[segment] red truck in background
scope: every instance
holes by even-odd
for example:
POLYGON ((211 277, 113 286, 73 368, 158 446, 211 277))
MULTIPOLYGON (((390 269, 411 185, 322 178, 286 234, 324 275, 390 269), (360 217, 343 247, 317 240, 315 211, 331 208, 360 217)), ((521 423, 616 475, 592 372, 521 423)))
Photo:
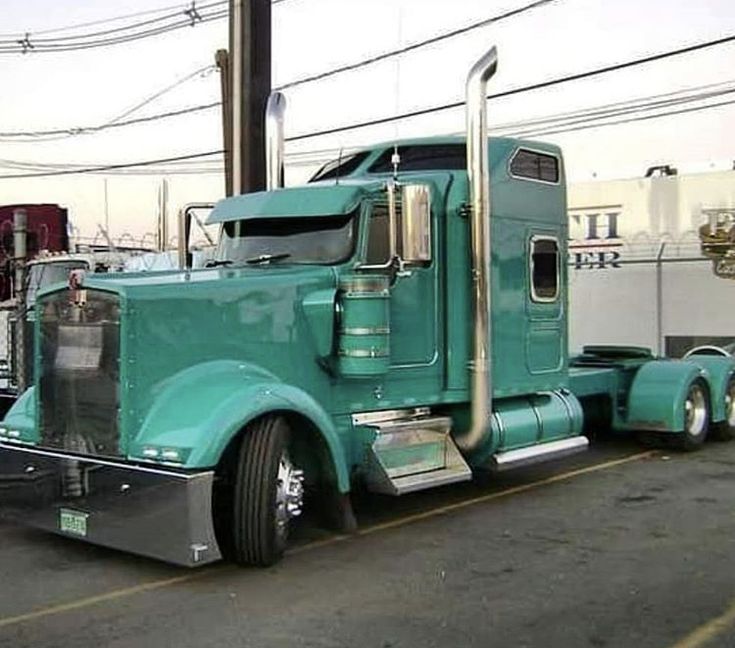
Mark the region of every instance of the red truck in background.
POLYGON ((42 250, 47 250, 51 252, 63 252, 69 250, 68 222, 68 209, 55 204, 16 204, 0 206, 0 302, 10 299, 12 295, 13 270, 10 261, 14 258, 13 233, 13 215, 15 210, 24 209, 27 214, 27 259, 32 259, 42 250))

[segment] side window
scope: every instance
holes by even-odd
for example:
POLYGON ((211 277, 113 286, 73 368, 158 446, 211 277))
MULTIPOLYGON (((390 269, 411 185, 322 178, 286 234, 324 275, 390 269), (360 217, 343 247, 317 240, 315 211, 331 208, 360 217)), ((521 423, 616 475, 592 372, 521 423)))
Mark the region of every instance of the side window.
POLYGON ((514 155, 510 164, 510 173, 513 177, 550 183, 559 183, 559 161, 555 156, 525 149, 518 149, 514 155))
POLYGON ((390 258, 390 239, 388 210, 386 205, 376 205, 373 210, 369 218, 368 237, 366 260, 366 265, 378 265, 386 263, 390 258))
POLYGON ((531 297, 534 302, 555 302, 559 296, 560 266, 558 239, 552 237, 542 236, 535 236, 531 238, 530 258, 531 297))

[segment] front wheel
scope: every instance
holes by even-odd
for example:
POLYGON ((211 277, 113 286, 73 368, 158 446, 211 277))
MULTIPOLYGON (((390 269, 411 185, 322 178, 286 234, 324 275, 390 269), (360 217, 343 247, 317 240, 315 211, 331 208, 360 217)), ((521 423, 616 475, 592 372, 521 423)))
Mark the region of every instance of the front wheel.
POLYGON ((697 449, 704 443, 709 425, 710 417, 707 389, 702 380, 698 379, 690 383, 684 402, 684 429, 678 438, 678 446, 685 451, 692 451, 697 449))
POLYGON ((246 430, 240 446, 234 488, 232 526, 232 557, 237 564, 264 566, 272 565, 281 558, 286 547, 291 519, 300 515, 303 504, 303 471, 297 469, 292 462, 288 453, 289 429, 285 420, 279 416, 266 416, 250 424, 246 430))
POLYGON ((729 380, 725 394, 724 404, 725 414, 725 419, 712 426, 712 434, 715 439, 722 441, 730 441, 735 439, 735 375, 729 380))

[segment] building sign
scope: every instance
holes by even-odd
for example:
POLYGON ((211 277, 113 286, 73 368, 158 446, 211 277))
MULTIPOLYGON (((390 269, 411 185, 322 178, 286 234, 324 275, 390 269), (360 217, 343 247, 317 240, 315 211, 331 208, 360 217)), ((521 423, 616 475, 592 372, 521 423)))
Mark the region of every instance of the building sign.
POLYGON ((620 217, 622 213, 622 205, 605 205, 579 208, 570 208, 569 213, 569 253, 571 266, 576 270, 587 269, 596 269, 619 268, 621 255, 620 249, 624 243, 619 233, 620 217))
POLYGON ((712 260, 714 275, 723 278, 735 279, 735 209, 723 208, 702 208, 702 214, 707 220, 699 229, 699 236, 703 255, 712 260))

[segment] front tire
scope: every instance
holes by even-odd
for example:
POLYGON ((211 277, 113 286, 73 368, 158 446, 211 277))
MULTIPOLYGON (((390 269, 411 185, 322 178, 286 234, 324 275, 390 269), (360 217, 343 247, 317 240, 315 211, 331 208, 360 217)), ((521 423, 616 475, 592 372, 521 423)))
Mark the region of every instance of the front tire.
POLYGON ((735 376, 732 376, 728 383, 725 394, 725 419, 712 426, 712 434, 715 439, 721 441, 732 441, 735 437, 735 376))
POLYGON ((684 429, 677 439, 679 448, 686 451, 693 451, 701 447, 706 438, 710 420, 709 398, 706 385, 700 378, 690 383, 684 402, 684 429))
POLYGON ((277 562, 282 556, 287 544, 290 521, 301 513, 303 502, 303 472, 295 468, 288 455, 288 446, 290 431, 285 420, 279 416, 266 416, 250 424, 245 431, 239 450, 234 488, 232 524, 232 558, 236 563, 244 565, 269 566, 277 562))

